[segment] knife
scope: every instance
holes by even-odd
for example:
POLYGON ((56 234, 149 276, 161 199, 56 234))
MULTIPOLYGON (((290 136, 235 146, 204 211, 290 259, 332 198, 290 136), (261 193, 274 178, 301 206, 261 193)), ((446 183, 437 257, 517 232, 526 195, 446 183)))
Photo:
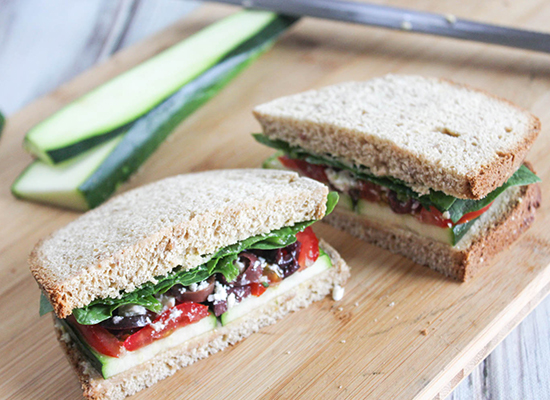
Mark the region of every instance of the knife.
POLYGON ((272 11, 277 13, 299 17, 306 16, 354 23, 406 31, 416 32, 500 45, 542 52, 550 53, 550 34, 476 22, 456 17, 450 14, 445 15, 374 4, 340 0, 203 0, 240 6, 247 8, 272 11))

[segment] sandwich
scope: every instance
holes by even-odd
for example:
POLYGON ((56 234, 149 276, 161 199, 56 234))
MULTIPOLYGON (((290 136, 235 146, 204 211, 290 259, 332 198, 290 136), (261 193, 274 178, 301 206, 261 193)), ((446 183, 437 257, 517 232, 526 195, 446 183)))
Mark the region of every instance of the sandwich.
POLYGON ((30 268, 42 292, 41 314, 53 311, 54 326, 60 343, 77 373, 87 399, 120 399, 133 394, 171 375, 177 370, 237 342, 288 314, 323 298, 334 290, 340 296, 349 274, 349 268, 333 248, 317 238, 310 225, 332 211, 337 201, 337 195, 329 192, 325 185, 292 172, 252 169, 202 172, 172 177, 129 191, 84 214, 36 245, 30 256, 30 268))
POLYGON ((471 277, 494 256, 508 246, 531 225, 540 202, 539 180, 530 164, 524 161, 527 153, 539 133, 541 123, 535 116, 507 101, 472 88, 445 80, 415 76, 389 75, 364 82, 348 82, 281 98, 256 107, 253 112, 264 132, 253 136, 261 143, 280 151, 265 162, 264 167, 289 169, 324 183, 340 194, 340 201, 336 211, 324 221, 353 235, 411 259, 463 282, 471 277))

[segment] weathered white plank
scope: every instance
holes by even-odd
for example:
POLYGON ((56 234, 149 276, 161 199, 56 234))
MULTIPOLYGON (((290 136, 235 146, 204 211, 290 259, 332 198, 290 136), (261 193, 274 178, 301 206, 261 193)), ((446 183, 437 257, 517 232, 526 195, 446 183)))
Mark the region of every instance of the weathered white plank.
POLYGON ((172 0, 151 1, 131 0, 92 0, 82 1, 60 0, 20 0, 0 3, 0 110, 7 114, 11 114, 32 100, 48 92, 82 72, 97 62, 102 61, 118 49, 131 44, 165 27, 197 6, 197 2, 172 0))

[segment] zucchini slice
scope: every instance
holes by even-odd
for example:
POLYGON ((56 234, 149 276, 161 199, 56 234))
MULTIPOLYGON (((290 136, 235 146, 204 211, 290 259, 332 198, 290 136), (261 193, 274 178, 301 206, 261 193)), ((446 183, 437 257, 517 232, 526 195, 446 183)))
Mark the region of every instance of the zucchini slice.
POLYGON ((227 55, 224 59, 194 80, 186 84, 177 92, 130 126, 126 127, 124 133, 113 138, 79 156, 56 165, 50 165, 40 160, 34 161, 17 179, 12 186, 12 192, 16 197, 29 200, 82 211, 96 207, 108 198, 158 147, 180 122, 216 94, 234 77, 259 56, 270 48, 278 36, 297 20, 289 17, 279 16, 255 36, 243 43, 227 55))
POLYGON ((31 129, 26 135, 24 145, 26 150, 48 164, 54 164, 70 158, 125 131, 128 125, 155 107, 183 86, 220 61, 226 55, 244 42, 258 34, 277 18, 276 14, 270 12, 254 11, 243 11, 215 23, 139 65, 114 78, 66 106, 31 129))

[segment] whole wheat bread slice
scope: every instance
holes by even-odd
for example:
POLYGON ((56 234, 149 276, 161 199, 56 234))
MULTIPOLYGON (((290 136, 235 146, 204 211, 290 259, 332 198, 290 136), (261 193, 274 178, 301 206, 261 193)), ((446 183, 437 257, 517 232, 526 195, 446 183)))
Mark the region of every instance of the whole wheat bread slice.
POLYGON ((200 172, 168 178, 124 193, 82 216, 37 244, 30 256, 29 262, 32 273, 52 305, 58 318, 66 318, 74 308, 83 307, 96 298, 119 297, 121 291, 129 292, 145 282, 155 282, 155 277, 165 275, 178 266, 188 270, 203 264, 207 256, 226 246, 250 237, 304 221, 320 219, 325 215, 328 189, 319 182, 299 176, 293 172, 255 169, 200 172))
POLYGON ((357 237, 391 251, 405 256, 420 264, 424 265, 458 280, 465 281, 475 275, 476 271, 489 262, 492 257, 506 248, 513 242, 531 225, 534 220, 536 209, 540 206, 541 192, 538 183, 526 186, 511 187, 498 197, 488 211, 482 214, 462 239, 453 247, 449 245, 420 235, 408 230, 381 224, 361 218, 356 214, 336 208, 331 215, 322 220, 357 237))
POLYGON ((343 286, 350 274, 348 267, 336 251, 322 240, 320 244, 332 261, 334 267, 285 293, 260 308, 229 324, 190 340, 175 348, 169 349, 143 364, 105 380, 83 356, 62 326, 54 316, 54 324, 58 339, 69 360, 75 369, 87 399, 101 400, 99 399, 119 400, 136 393, 173 374, 178 370, 238 342, 264 327, 272 324, 291 312, 306 307, 315 301, 323 299, 336 285, 343 286))
POLYGON ((348 82, 281 98, 256 107, 253 112, 269 138, 282 140, 318 154, 329 154, 368 167, 374 175, 394 177, 406 182, 419 193, 425 193, 431 188, 459 198, 480 199, 505 182, 519 167, 540 130, 540 122, 535 116, 505 100, 467 86, 440 79, 401 75, 388 75, 363 82, 348 82))

